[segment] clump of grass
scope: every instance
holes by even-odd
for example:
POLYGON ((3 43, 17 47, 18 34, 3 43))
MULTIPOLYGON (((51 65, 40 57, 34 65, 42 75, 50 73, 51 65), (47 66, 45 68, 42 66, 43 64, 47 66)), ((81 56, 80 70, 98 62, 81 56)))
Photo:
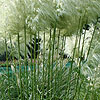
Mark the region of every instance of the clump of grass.
MULTIPOLYGON (((76 2, 72 1, 65 0, 57 2, 58 1, 40 0, 42 1, 28 0, 19 1, 21 0, 15 0, 11 5, 11 15, 8 16, 8 22, 9 24, 6 31, 11 33, 10 36, 11 51, 13 52, 13 48, 11 36, 13 36, 17 37, 17 53, 16 51, 18 62, 19 70, 18 70, 16 65, 17 65, 14 61, 14 55, 12 55, 13 59, 10 60, 12 60, 11 67, 13 73, 9 74, 8 59, 8 53, 7 55, 8 48, 8 44, 6 38, 5 41, 7 70, 7 74, 2 74, 0 82, 0 86, 2 86, 1 90, 0 91, 0 99, 5 99, 5 100, 9 99, 34 100, 69 100, 84 99, 88 100, 92 100, 92 96, 93 98, 94 100, 99 98, 99 92, 98 90, 100 87, 96 88, 98 79, 96 81, 92 80, 92 77, 96 79, 97 75, 96 77, 92 72, 92 76, 90 81, 87 78, 88 74, 85 73, 85 68, 89 70, 87 71, 93 72, 97 72, 95 71, 89 67, 90 66, 89 64, 87 68, 89 54, 91 53, 91 49, 93 38, 97 29, 96 25, 95 26, 86 56, 85 63, 82 63, 82 59, 78 59, 82 57, 83 57, 84 53, 85 41, 86 29, 85 27, 85 32, 83 36, 83 41, 82 38, 81 39, 82 35, 83 28, 85 24, 91 23, 91 20, 93 20, 97 18, 98 13, 93 10, 93 14, 90 10, 87 9, 93 9, 92 8, 94 4, 94 9, 98 11, 98 5, 100 2, 98 1, 93 4, 93 2, 90 2, 90 4, 88 8, 85 2, 84 4, 84 1, 80 1, 76 0, 76 2), (66 66, 67 61, 66 63, 63 58, 65 45, 66 36, 76 35, 76 39, 72 57, 68 63, 70 63, 70 67, 66 66), (38 54, 37 59, 36 56, 36 39, 38 36, 38 44, 39 42, 39 35, 42 34, 43 36, 43 51, 39 52, 43 55, 38 54), (27 41, 28 36, 30 39, 30 44, 32 41, 32 37, 34 36, 34 54, 33 53, 31 49, 31 57, 32 58, 28 59, 27 54, 27 49, 26 47, 28 39, 27 41), (24 66, 24 71, 20 68, 22 68, 20 53, 22 49, 23 49, 24 59, 22 62, 24 66), (49 34, 48 50, 46 50, 46 34, 49 34), (78 48, 78 54, 80 50, 80 56, 79 53, 77 59, 75 58, 76 50, 77 46, 78 48), (24 39, 24 47, 25 48, 21 48, 21 44, 22 40, 20 39, 24 39), (77 5, 77 2, 81 3, 79 4, 81 5, 77 5), (93 15, 95 16, 88 16, 89 14, 93 15), (89 93, 92 92, 93 96, 89 93), (76 12, 72 12, 73 9, 76 12), (81 41, 82 39, 82 43, 81 45, 81 41), (14 77, 10 77, 10 75, 12 76, 14 77), (92 87, 91 85, 90 83, 92 83, 92 87), (61 54, 61 56, 58 55, 61 54), (33 54, 34 58, 33 60, 33 54), (28 61, 31 60, 30 62, 28 61)), ((93 64, 97 62, 98 67, 99 66, 97 61, 96 60, 93 64)), ((96 24, 97 24, 98 20, 97 19, 96 24)), ((100 68, 96 68, 96 70, 99 69, 100 68)), ((38 49, 39 51, 39 47, 38 45, 38 49)), ((98 56, 99 52, 97 55, 98 56)))

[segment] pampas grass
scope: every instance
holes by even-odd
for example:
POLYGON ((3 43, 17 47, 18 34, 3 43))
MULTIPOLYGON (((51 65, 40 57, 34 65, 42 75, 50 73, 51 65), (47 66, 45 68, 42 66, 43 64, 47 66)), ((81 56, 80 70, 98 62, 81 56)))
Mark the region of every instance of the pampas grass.
MULTIPOLYGON (((99 59, 99 41, 99 21, 98 17, 100 16, 99 12, 100 4, 100 0, 82 0, 84 1, 76 0, 38 0, 40 1, 34 0, 15 0, 13 1, 9 0, 4 4, 6 5, 8 4, 7 8, 8 8, 7 12, 3 12, 6 16, 2 22, 4 25, 2 24, 3 29, 1 31, 2 34, 0 34, 2 40, 1 43, 5 38, 5 40, 7 67, 8 68, 7 73, 1 74, 0 87, 1 85, 0 94, 0 99, 4 99, 6 100, 11 99, 39 100, 84 100, 97 100, 100 98, 99 87, 100 89, 99 78, 99 72, 100 68, 99 59), (75 37, 75 42, 71 54, 71 58, 67 60, 63 58, 64 54, 66 51, 65 44, 67 37, 75 37), (34 37, 34 60, 32 57, 33 53, 31 49, 31 57, 30 60, 27 56, 27 50, 26 46, 28 42, 32 43, 32 37, 34 37), (39 53, 36 59, 36 48, 40 48, 36 46, 36 39, 42 37, 43 50, 40 49, 40 55, 39 53), (8 48, 9 44, 11 48, 11 57, 14 59, 10 59, 11 67, 13 73, 11 74, 12 76, 10 80, 10 75, 8 65, 8 53, 7 55, 8 48), (90 40, 86 42, 87 36, 86 24, 93 25, 93 30, 90 35, 90 40), (22 52, 24 56, 24 61, 20 56, 20 52, 22 52), (14 61, 15 55, 18 60, 16 64, 14 61), (22 70, 22 66, 24 66, 24 71, 22 70), (19 70, 16 69, 19 65, 19 70), (67 64, 70 64, 68 68, 67 64), (82 28, 85 27, 85 30, 82 28), (5 33, 6 31, 6 37, 5 33)), ((39 39, 38 42, 39 44, 39 39)))

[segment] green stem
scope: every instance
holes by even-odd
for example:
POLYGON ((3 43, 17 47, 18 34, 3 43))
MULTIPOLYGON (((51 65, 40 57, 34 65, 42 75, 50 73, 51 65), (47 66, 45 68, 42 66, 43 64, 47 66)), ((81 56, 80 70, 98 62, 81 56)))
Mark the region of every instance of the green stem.
MULTIPOLYGON (((32 58, 33 60, 32 55, 32 47, 31 49, 31 80, 32 92, 32 100, 34 99, 34 85, 33 80, 34 82, 33 77, 33 67, 32 69, 33 65, 32 58)), ((32 45, 32 35, 30 35, 30 42, 32 45)))
POLYGON ((9 73, 8 60, 8 51, 6 38, 5 37, 5 41, 6 53, 6 64, 8 75, 7 73, 8 77, 8 97, 10 100, 10 82, 9 77, 10 79, 9 73))
POLYGON ((18 32, 18 54, 19 66, 19 71, 20 69, 19 73, 20 83, 20 90, 21 100, 23 99, 22 94, 22 86, 21 73, 21 68, 20 55, 20 39, 19 41, 20 37, 18 32))
POLYGON ((44 74, 45 62, 45 31, 44 34, 43 41, 44 39, 43 44, 43 86, 42 90, 43 94, 42 94, 44 98, 44 83, 45 83, 44 79, 45 81, 44 74))
MULTIPOLYGON (((59 42, 60 38, 60 29, 58 35, 58 39, 57 44, 58 42, 57 47, 57 61, 58 59, 57 64, 59 64, 59 55, 58 57, 59 53, 59 44, 60 40, 59 42)), ((58 89, 60 85, 60 78, 59 80, 60 74, 60 73, 57 74, 58 80, 58 89)), ((58 67, 57 66, 57 68, 58 68, 58 67)), ((57 70, 57 69, 56 68, 56 70, 57 70)))
POLYGON ((38 66, 38 73, 37 71, 38 83, 39 81, 39 74, 40 72, 39 69, 40 71, 39 66, 39 52, 40 52, 39 48, 40 50, 39 45, 40 43, 39 38, 40 40, 39 35, 39 31, 38 34, 38 54, 37 58, 38 66))
MULTIPOLYGON (((78 46, 78 58, 79 56, 80 48, 81 41, 81 37, 82 35, 84 22, 83 22, 85 15, 85 13, 83 18, 80 17, 79 22, 79 30, 80 28, 79 34, 80 34, 78 46)), ((77 65, 79 61, 79 58, 78 59, 77 57, 77 65)))
MULTIPOLYGON (((10 60, 12 63, 12 59, 14 59, 12 52, 13 52, 12 41, 11 35, 9 35, 11 48, 10 60)), ((12 81, 13 79, 13 74, 12 76, 12 81)))
MULTIPOLYGON (((52 52, 52 62, 51 75, 51 89, 53 89, 53 77, 54 79, 53 75, 54 77, 53 73, 54 61, 54 55, 55 49, 54 51, 55 47, 55 40, 56 30, 56 26, 55 26, 53 34, 53 39, 52 52)), ((54 92, 54 90, 52 90, 51 93, 51 98, 52 96, 52 92, 54 92)))
MULTIPOLYGON (((51 30, 50 28, 50 32, 49 45, 49 50, 48 63, 48 92, 50 89, 50 65, 52 64, 50 62, 51 58, 50 60, 51 56, 51 30)), ((49 91, 48 93, 48 98, 49 96, 49 91)))
POLYGON ((92 43, 95 33, 97 26, 97 25, 98 19, 94 28, 94 30, 92 36, 89 47, 87 54, 86 60, 87 60, 89 55, 92 43))
MULTIPOLYGON (((40 49, 40 42, 39 31, 38 32, 38 44, 37 57, 37 84, 39 87, 39 81, 40 69, 40 64, 38 63, 40 63, 39 59, 40 61, 39 57, 40 49)), ((38 93, 39 98, 40 96, 40 94, 38 93)))
POLYGON ((36 100, 37 97, 36 96, 37 82, 36 84, 36 33, 35 31, 34 37, 35 41, 34 39, 34 98, 35 96, 34 100, 36 100))
POLYGON ((24 68, 25 66, 24 70, 24 74, 26 74, 26 82, 27 94, 27 100, 28 98, 28 70, 27 66, 28 68, 27 63, 27 57, 26 44, 26 25, 24 25, 24 36, 25 42, 24 40, 25 46, 24 59, 24 66, 25 64, 24 68))

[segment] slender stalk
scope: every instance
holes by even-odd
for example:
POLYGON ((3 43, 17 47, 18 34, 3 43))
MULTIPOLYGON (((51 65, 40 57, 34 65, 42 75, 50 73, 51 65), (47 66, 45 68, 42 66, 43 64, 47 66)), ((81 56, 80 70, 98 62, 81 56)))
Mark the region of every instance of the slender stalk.
POLYGON ((87 54, 86 60, 87 60, 89 55, 92 43, 92 42, 94 38, 95 33, 97 26, 97 25, 98 19, 94 28, 94 30, 92 36, 89 47, 87 54))
POLYGON ((26 25, 24 25, 24 36, 25 42, 24 40, 25 46, 24 59, 24 72, 26 75, 26 82, 27 94, 27 100, 28 98, 28 70, 27 61, 27 57, 26 44, 26 25))
POLYGON ((20 54, 20 39, 19 41, 20 37, 18 32, 18 38, 17 36, 18 40, 18 54, 19 66, 19 72, 20 84, 20 90, 21 100, 23 99, 22 92, 22 86, 21 73, 21 67, 20 54))
MULTIPOLYGON (((80 48, 81 36, 81 31, 80 33, 79 41, 78 48, 78 53, 80 52, 80 48)), ((79 61, 79 59, 78 57, 77 59, 77 65, 79 61)), ((79 58, 79 54, 78 55, 79 58)))
MULTIPOLYGON (((53 79, 54 77, 53 78, 53 73, 54 61, 54 55, 55 49, 54 51, 55 47, 55 40, 56 30, 56 26, 55 26, 53 34, 53 39, 52 52, 52 62, 51 75, 51 89, 53 89, 53 79)), ((51 92, 51 96, 52 98, 52 94, 53 90, 51 92)))
POLYGON ((38 54, 37 58, 38 66, 38 73, 37 71, 38 83, 39 81, 39 76, 40 72, 39 69, 40 71, 39 66, 39 55, 40 49, 39 51, 40 47, 39 49, 40 43, 39 39, 40 41, 39 35, 39 31, 38 33, 38 52, 37 50, 38 54))
POLYGON ((36 80, 36 33, 35 31, 34 37, 35 41, 34 39, 34 98, 35 96, 34 100, 36 100, 37 97, 36 94, 37 85, 36 80))
MULTIPOLYGON (((60 38, 60 29, 58 35, 58 39, 57 44, 58 42, 57 47, 57 61, 58 59, 57 64, 59 64, 59 55, 58 57, 59 53, 59 44, 60 40, 59 42, 60 38)), ((58 73, 57 76, 59 79, 58 80, 58 84, 57 88, 59 88, 60 84, 60 80, 59 76, 60 78, 60 73, 58 73)), ((56 67, 56 71, 57 69, 59 67, 56 67)))
MULTIPOLYGON (((14 58, 12 53, 13 51, 12 42, 11 35, 9 35, 11 48, 11 50, 10 59, 11 63, 14 58)), ((12 76, 12 81, 13 79, 13 74, 12 76)))
MULTIPOLYGON (((50 32, 49 36, 50 34, 49 43, 49 49, 48 62, 48 92, 50 89, 50 68, 51 62, 50 64, 51 58, 50 60, 51 56, 51 30, 50 28, 50 32)), ((47 95, 49 98, 49 91, 47 95)))
POLYGON ((64 49, 64 44, 65 40, 64 42, 64 36, 62 36, 62 52, 61 63, 62 61, 61 67, 61 71, 63 66, 63 61, 64 49))
POLYGON ((44 34, 43 41, 44 39, 43 44, 43 86, 42 90, 43 94, 42 94, 44 98, 44 85, 45 79, 44 74, 45 62, 45 31, 44 34))
POLYGON ((26 25, 24 25, 24 40, 25 38, 24 43, 25 47, 23 48, 25 48, 24 57, 24 65, 25 65, 24 69, 24 73, 28 74, 27 73, 27 58, 26 54, 27 56, 26 52, 27 54, 26 47, 26 25))
POLYGON ((8 97, 10 100, 10 82, 9 77, 10 79, 9 73, 8 60, 8 52, 7 41, 5 37, 5 42, 6 54, 6 64, 8 75, 7 73, 8 77, 8 97))
POLYGON ((9 35, 10 39, 11 51, 11 56, 10 59, 11 57, 10 61, 11 59, 12 61, 13 57, 12 51, 13 53, 12 41, 11 35, 9 35))
MULTIPOLYGON (((34 82, 33 77, 33 67, 32 58, 33 60, 32 53, 32 47, 31 49, 31 80, 32 92, 32 100, 34 99, 34 87, 33 80, 34 82)), ((32 43, 32 35, 30 35, 30 43, 32 43)))
MULTIPOLYGON (((40 61, 39 57, 40 49, 40 42, 39 31, 38 32, 38 50, 36 51, 37 53, 37 84, 39 87, 39 81, 40 69, 40 64, 38 63, 40 63, 39 59, 40 61)), ((39 92, 38 95, 39 97, 39 92)))

